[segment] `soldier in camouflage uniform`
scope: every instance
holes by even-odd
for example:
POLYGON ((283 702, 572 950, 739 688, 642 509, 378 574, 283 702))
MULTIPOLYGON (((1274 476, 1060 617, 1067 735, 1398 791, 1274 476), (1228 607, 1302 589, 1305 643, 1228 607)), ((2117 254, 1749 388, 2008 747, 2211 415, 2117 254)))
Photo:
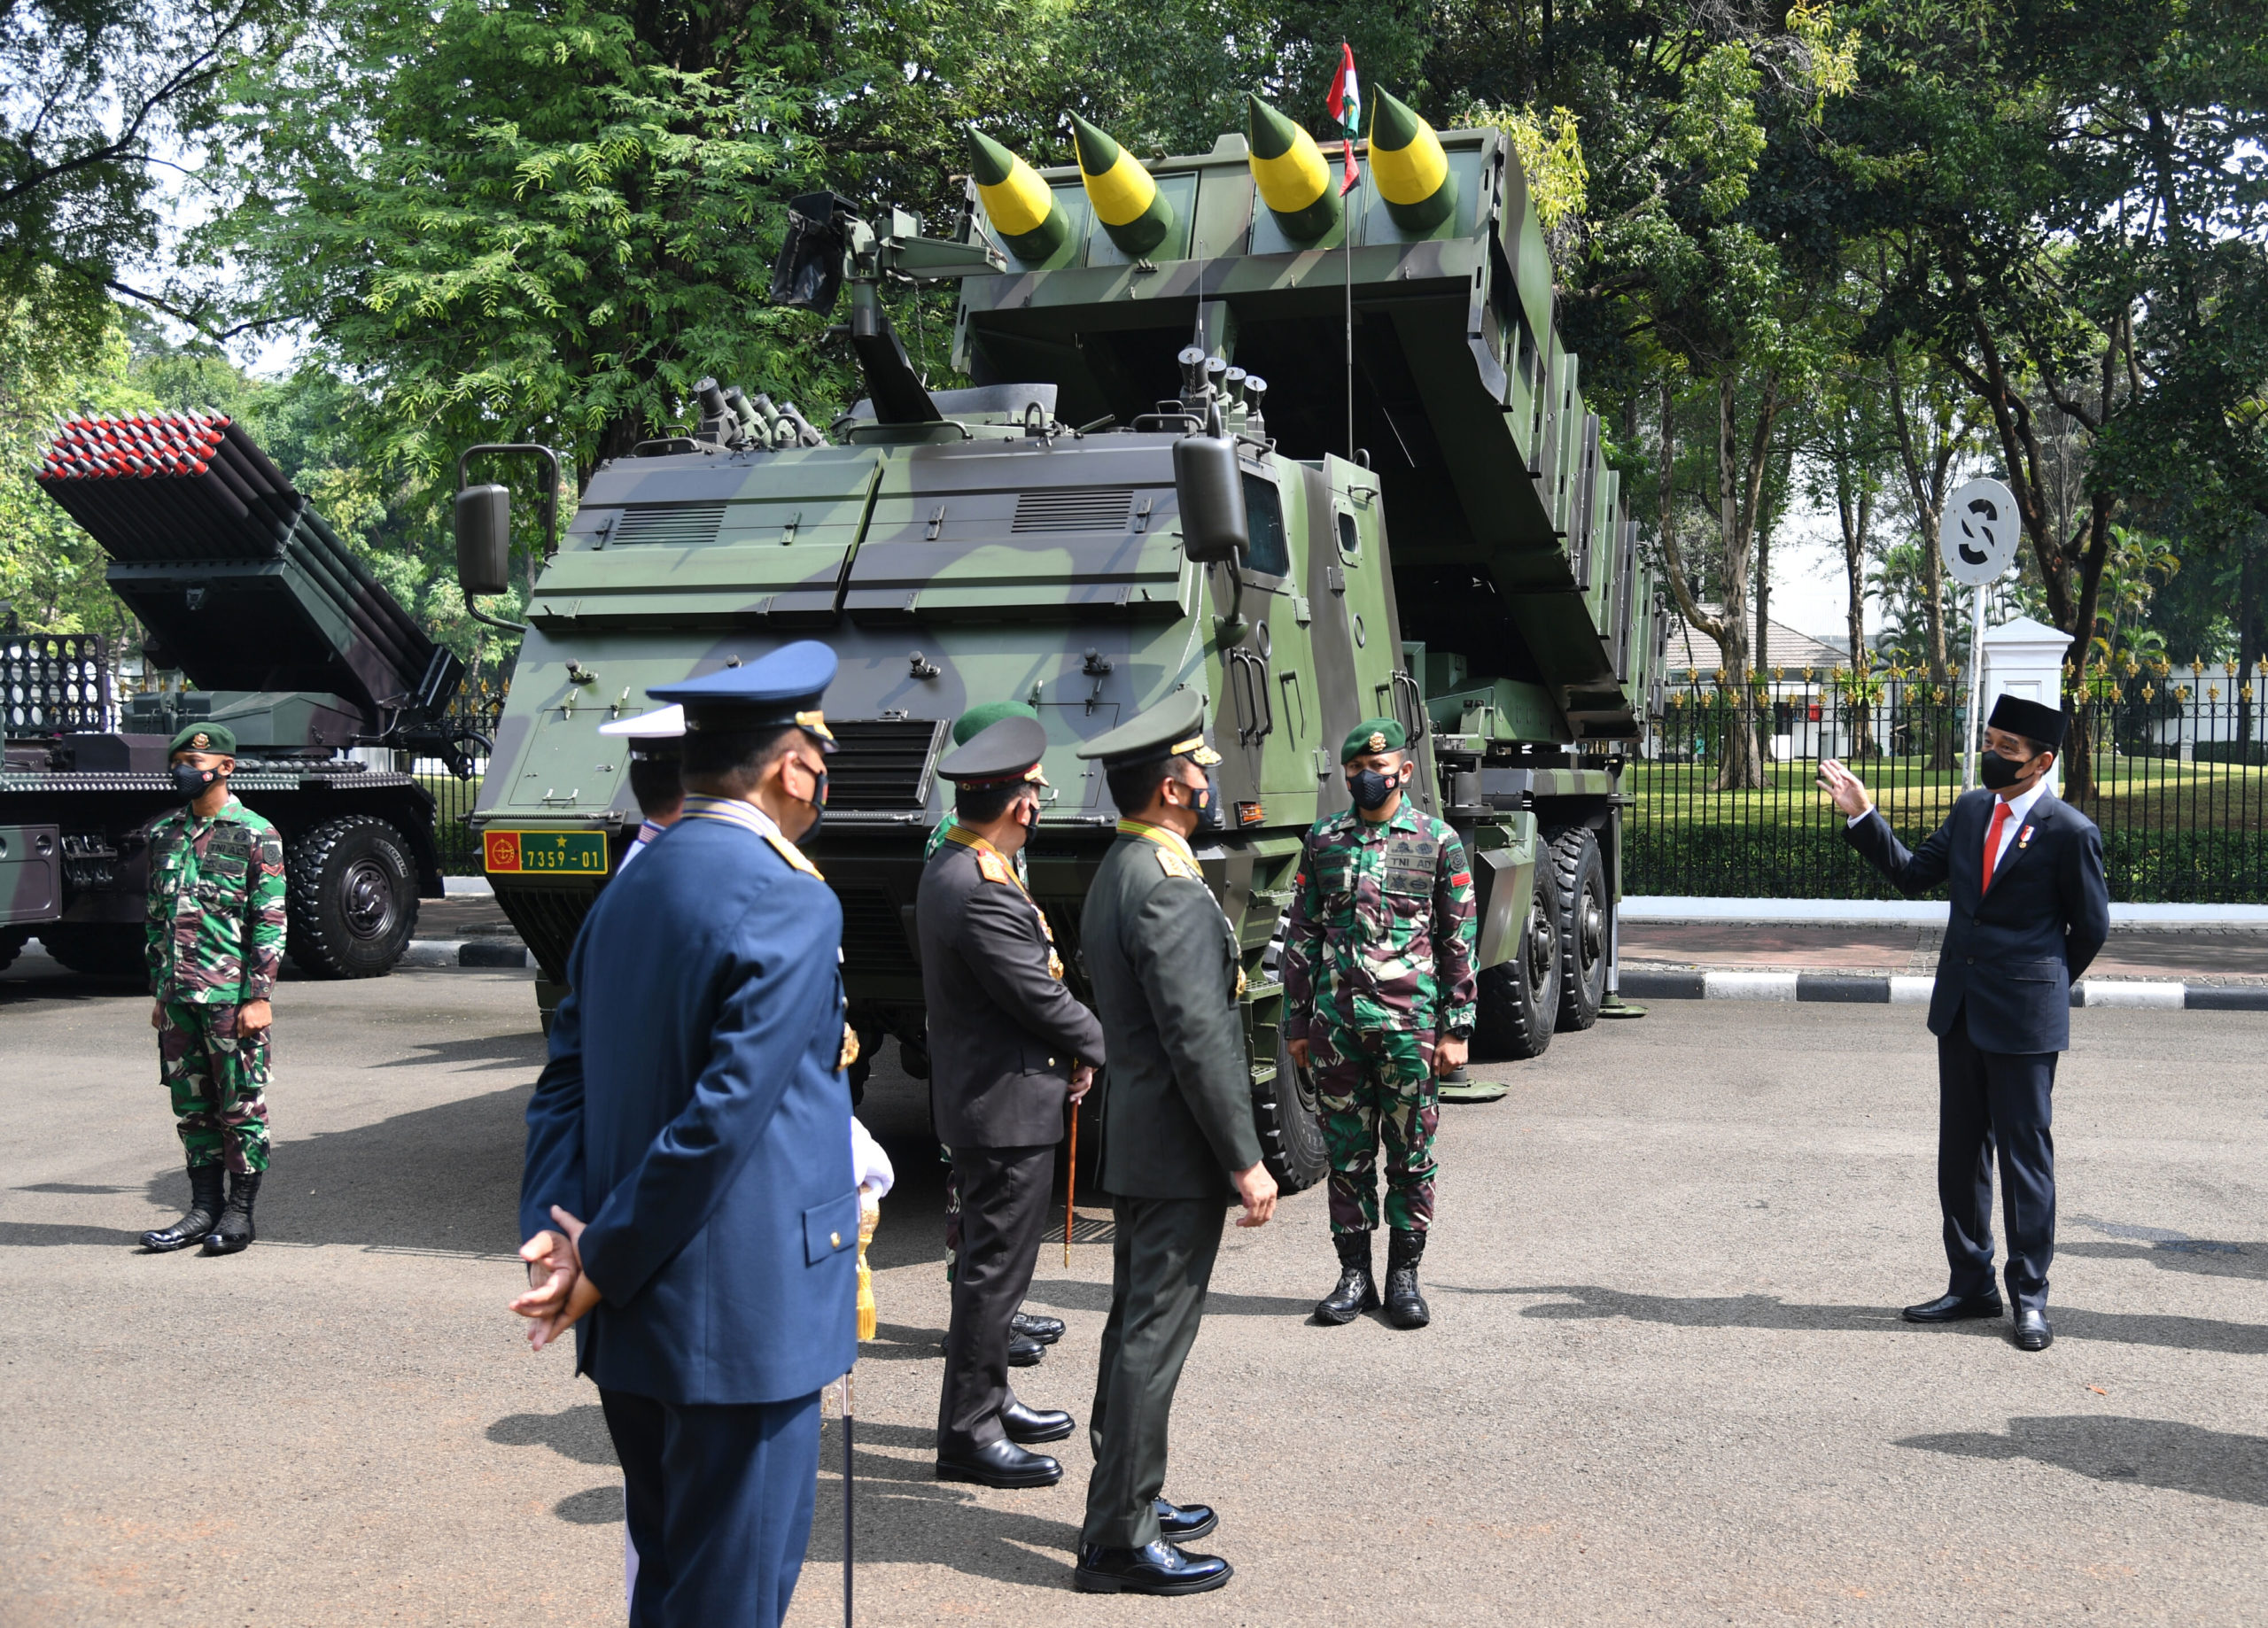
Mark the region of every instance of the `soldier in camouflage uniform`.
POLYGON ((1386 1153, 1386 1219, 1391 1230, 1385 1306, 1398 1328, 1424 1327, 1430 1318, 1416 1277, 1432 1219, 1438 1077, 1463 1065, 1475 1014, 1475 898, 1464 846, 1449 826, 1421 811, 1402 794, 1414 768, 1401 724, 1383 717, 1360 723, 1341 747, 1352 810, 1318 820, 1306 839, 1284 947, 1285 1031, 1293 1060, 1312 1071, 1332 1167, 1328 1186, 1330 1221, 1342 1269, 1338 1287, 1316 1307, 1319 1321, 1340 1325, 1381 1304, 1371 1272, 1371 1236, 1379 1217, 1373 1171, 1381 1139, 1386 1153))
POLYGON ((268 821, 244 806, 229 790, 236 745, 232 732, 219 725, 191 725, 172 741, 173 777, 189 806, 157 820, 150 829, 147 954, 161 1066, 186 1155, 193 1199, 189 1212, 174 1226, 142 1235, 144 1247, 162 1252, 199 1243, 211 1256, 237 1252, 254 1240, 253 1205, 270 1153, 266 1105, 271 996, 285 941, 285 864, 281 836, 268 821))
MULTIPOLYGON (((1060 1340, 1068 1326, 1060 1319, 1018 1309, 1012 1321, 1009 1360, 1012 1366, 1029 1367, 1041 1361, 1045 1347, 1060 1340)), ((968 709, 957 719, 950 733, 953 747, 961 747, 990 725, 1010 717, 1038 718, 1035 707, 1018 702, 996 702, 968 709)), ((961 1198, 959 1180, 953 1171, 951 1148, 941 1145, 941 1158, 946 1167, 944 1229, 949 1283, 955 1275, 961 1239, 961 1198)), ((924 866, 946 843, 958 821, 950 809, 928 836, 923 852, 924 866)), ((1020 849, 1012 858, 1018 884, 1029 889, 1029 879, 1025 856, 1020 849)), ((1029 776, 1044 787, 1048 784, 1036 766, 1029 776)))

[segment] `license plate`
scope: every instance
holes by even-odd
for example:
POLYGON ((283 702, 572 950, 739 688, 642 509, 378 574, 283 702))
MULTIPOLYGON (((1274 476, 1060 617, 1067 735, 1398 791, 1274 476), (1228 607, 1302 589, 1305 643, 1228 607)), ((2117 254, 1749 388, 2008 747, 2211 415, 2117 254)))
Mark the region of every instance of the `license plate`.
POLYGON ((484 833, 484 868, 489 873, 601 875, 608 873, 610 857, 607 839, 602 833, 490 829, 484 833))

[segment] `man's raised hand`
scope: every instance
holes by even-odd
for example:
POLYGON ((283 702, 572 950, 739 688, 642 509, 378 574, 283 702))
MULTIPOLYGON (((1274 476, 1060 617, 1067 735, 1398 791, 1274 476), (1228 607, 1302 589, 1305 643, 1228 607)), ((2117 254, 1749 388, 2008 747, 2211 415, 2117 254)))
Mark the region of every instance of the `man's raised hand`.
POLYGON ((1868 811, 1872 804, 1863 783, 1836 758, 1824 758, 1820 761, 1816 782, 1845 816, 1854 818, 1868 811))

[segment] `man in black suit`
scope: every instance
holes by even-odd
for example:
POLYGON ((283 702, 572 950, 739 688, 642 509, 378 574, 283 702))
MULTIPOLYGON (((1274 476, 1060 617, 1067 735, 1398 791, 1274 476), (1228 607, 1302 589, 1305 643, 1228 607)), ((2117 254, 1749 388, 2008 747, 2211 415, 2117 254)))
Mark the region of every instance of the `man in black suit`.
POLYGON ((1000 1487, 1051 1486, 1061 1478, 1059 1461, 1025 1447, 1068 1437, 1075 1424, 1068 1412, 1027 1408, 1007 1386, 1011 1322, 1030 1282, 1047 1212, 1055 1151, 1064 1134, 1064 1104, 1082 1099, 1105 1052, 1099 1019, 1068 991, 1049 926, 1020 879, 1014 860, 1040 817, 1039 781, 1030 778, 1047 746, 1045 729, 1034 717, 1004 717, 942 758, 937 772, 955 783, 955 818, 925 866, 917 899, 934 1115, 960 1184, 960 1240, 938 1422, 936 1477, 1000 1487))
POLYGON ((1978 789, 1958 798, 1946 823, 1916 850, 1909 852, 1872 806, 1863 785, 1836 760, 1821 760, 1818 781, 1848 818, 1845 839, 1909 896, 1950 883, 1951 911, 1931 1000, 1928 1027, 1938 1037, 1940 1077, 1939 1193, 1951 1278, 1945 1296, 1904 1310, 1907 1321, 1936 1324, 2002 1314, 1993 1279, 1991 1226, 1992 1162, 1997 1143, 2008 1241, 2008 1291, 2016 1306, 2015 1343, 2026 1352, 2046 1349, 2054 1337, 2046 1313, 2055 1208, 2050 1104, 2058 1054, 2069 1046, 2069 993, 2107 938, 2109 903, 2100 833, 2093 823, 2055 797, 2046 781, 2069 724, 2063 712, 2004 694, 1990 716, 1978 789))

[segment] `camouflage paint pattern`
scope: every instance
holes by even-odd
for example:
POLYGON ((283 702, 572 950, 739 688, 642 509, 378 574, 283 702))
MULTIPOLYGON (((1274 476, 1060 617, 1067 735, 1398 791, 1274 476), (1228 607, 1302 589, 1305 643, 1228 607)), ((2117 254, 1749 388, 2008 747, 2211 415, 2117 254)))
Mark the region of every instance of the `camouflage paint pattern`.
POLYGON ((1318 1030, 1342 1033, 1471 1031, 1475 1018, 1475 896, 1468 856, 1453 828, 1413 806, 1406 795, 1390 819, 1370 822, 1350 810, 1321 819, 1310 833, 1295 880, 1282 958, 1287 1039, 1314 1038, 1318 1030))
POLYGON ((1360 1032, 1324 1029, 1311 1040, 1311 1070, 1331 1170, 1327 1189, 1329 1218, 1333 1236, 1375 1230, 1380 1217, 1376 1175, 1378 1151, 1382 1143, 1386 1155, 1385 1221, 1391 1229, 1425 1233, 1432 1221, 1436 1164, 1432 1151, 1438 1121, 1438 1094, 1433 1073, 1433 1043, 1424 1034, 1402 1029, 1360 1032))
POLYGON ((167 1089, 190 1167, 222 1163, 233 1173, 262 1172, 268 1168, 270 1144, 264 1093, 268 1081, 269 1029, 246 1035, 239 1030, 237 1005, 167 999, 160 1003, 159 1053, 161 1080, 167 1089))
POLYGON ((210 819, 198 818, 185 807, 158 819, 150 829, 146 952, 152 995, 161 1003, 230 1006, 271 997, 286 937, 284 854, 276 827, 233 797, 210 819))

